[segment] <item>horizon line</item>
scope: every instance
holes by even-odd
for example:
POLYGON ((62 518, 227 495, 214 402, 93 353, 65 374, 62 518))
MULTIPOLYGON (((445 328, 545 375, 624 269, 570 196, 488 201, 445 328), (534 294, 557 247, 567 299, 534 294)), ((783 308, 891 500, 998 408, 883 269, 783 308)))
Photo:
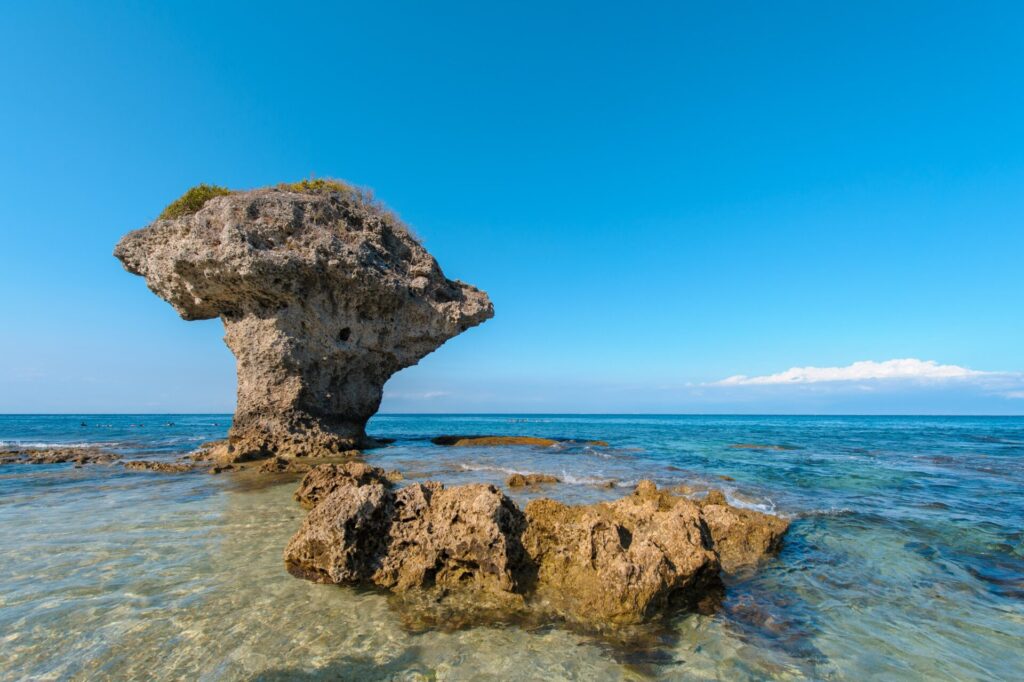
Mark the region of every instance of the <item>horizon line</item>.
MULTIPOLYGON (((434 416, 575 416, 579 417, 624 416, 692 417, 962 417, 985 418, 1024 418, 1024 413, 1005 414, 977 413, 786 413, 690 412, 671 413, 667 412, 380 412, 375 414, 371 418, 379 416, 395 417, 434 416)), ((187 416, 233 416, 234 412, 0 412, 0 417, 61 416, 164 416, 168 415, 187 416)))

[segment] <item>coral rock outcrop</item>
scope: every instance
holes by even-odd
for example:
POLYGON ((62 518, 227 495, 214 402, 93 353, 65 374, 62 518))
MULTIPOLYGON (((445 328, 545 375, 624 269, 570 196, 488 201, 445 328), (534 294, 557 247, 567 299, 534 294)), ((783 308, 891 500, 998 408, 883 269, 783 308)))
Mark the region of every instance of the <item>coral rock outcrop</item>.
POLYGON ((446 488, 436 481, 394 489, 381 469, 350 463, 341 470, 322 465, 309 473, 295 497, 315 505, 284 551, 285 566, 295 576, 326 583, 373 585, 400 593, 429 594, 427 601, 450 610, 455 604, 558 619, 597 629, 641 623, 668 607, 694 604, 719 585, 722 565, 745 565, 777 547, 787 522, 767 515, 716 504, 705 505, 659 490, 651 481, 642 481, 632 494, 613 502, 573 506, 546 499, 533 500, 523 512, 494 485, 476 484, 446 488))
POLYGON ((227 445, 217 451, 218 461, 242 461, 276 455, 288 457, 336 454, 367 444, 364 424, 379 409, 383 385, 392 374, 417 362, 452 337, 494 316, 487 294, 469 285, 445 278, 438 264, 398 219, 362 194, 339 183, 314 183, 233 193, 207 199, 197 211, 159 220, 122 238, 114 252, 129 272, 143 276, 150 290, 169 302, 185 320, 222 319, 226 343, 236 357, 238 380, 237 406, 227 445))

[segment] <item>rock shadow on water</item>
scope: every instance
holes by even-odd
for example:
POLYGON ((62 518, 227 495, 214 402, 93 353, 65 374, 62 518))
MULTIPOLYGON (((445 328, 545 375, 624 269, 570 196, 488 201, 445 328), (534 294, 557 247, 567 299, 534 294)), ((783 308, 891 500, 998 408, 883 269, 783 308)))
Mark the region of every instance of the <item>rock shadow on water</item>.
POLYGON ((728 598, 723 601, 720 616, 727 629, 740 640, 756 648, 780 652, 811 677, 815 677, 814 668, 828 662, 828 658, 814 643, 814 638, 823 631, 810 614, 813 609, 798 595, 766 589, 755 581, 753 585, 728 585, 728 598))

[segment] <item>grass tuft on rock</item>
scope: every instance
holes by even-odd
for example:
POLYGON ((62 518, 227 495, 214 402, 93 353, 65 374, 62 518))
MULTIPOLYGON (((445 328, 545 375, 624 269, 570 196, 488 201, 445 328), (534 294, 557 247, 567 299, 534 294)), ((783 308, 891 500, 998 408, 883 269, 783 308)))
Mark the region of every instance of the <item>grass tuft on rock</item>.
POLYGON ((340 192, 347 195, 359 192, 356 188, 343 181, 326 178, 311 178, 292 183, 280 183, 277 188, 287 191, 303 193, 311 193, 340 192))
POLYGON ((375 197, 372 189, 351 184, 342 180, 330 178, 312 178, 290 183, 280 183, 275 187, 279 190, 309 194, 323 194, 335 192, 341 194, 342 198, 354 205, 382 216, 393 228, 402 230, 414 239, 419 240, 397 215, 375 197))
POLYGON ((231 190, 224 187, 202 183, 192 187, 179 198, 167 206, 160 215, 160 219, 171 219, 194 213, 201 209, 206 202, 215 197, 231 194, 231 190))

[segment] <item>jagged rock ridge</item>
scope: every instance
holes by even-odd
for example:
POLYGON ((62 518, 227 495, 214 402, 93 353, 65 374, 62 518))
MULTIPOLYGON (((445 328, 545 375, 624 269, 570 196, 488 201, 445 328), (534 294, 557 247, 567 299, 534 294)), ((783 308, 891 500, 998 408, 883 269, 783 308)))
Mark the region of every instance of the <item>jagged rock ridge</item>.
POLYGON ((186 321, 220 317, 225 327, 225 341, 236 357, 238 380, 237 407, 228 443, 219 456, 237 461, 275 455, 296 456, 337 453, 366 444, 365 423, 379 409, 383 385, 394 372, 413 364, 457 334, 494 316, 487 294, 472 286, 445 277, 436 261, 392 214, 340 184, 329 183, 312 192, 275 188, 233 193, 209 199, 197 212, 162 220, 124 236, 114 251, 129 272, 143 276, 152 291, 170 303, 186 321))

